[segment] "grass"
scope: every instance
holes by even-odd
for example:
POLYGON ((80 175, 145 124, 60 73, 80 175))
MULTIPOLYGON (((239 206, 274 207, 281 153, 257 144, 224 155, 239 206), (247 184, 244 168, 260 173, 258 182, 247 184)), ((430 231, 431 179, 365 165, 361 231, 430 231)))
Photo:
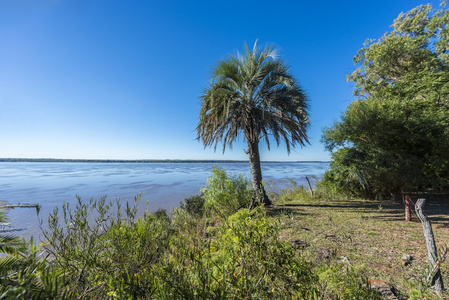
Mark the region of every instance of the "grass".
MULTIPOLYGON (((423 233, 422 226, 416 215, 412 214, 412 221, 405 222, 405 208, 403 204, 398 202, 340 198, 331 200, 327 200, 319 195, 313 198, 301 186, 295 186, 288 190, 284 190, 274 196, 276 205, 269 209, 272 217, 280 218, 283 225, 280 238, 298 243, 306 243, 310 246, 302 250, 302 255, 308 259, 315 260, 316 264, 346 264, 360 271, 366 278, 374 280, 384 280, 401 294, 404 300, 410 291, 419 289, 419 284, 423 279, 428 265, 427 248, 423 233), (317 247, 328 248, 333 255, 330 259, 321 259, 316 251, 317 247), (405 253, 412 257, 411 263, 404 267, 402 257, 405 253)), ((444 246, 449 240, 449 206, 447 201, 429 198, 424 207, 424 212, 430 219, 438 248, 444 246)), ((449 272, 447 265, 443 263, 442 270, 443 280, 449 278, 449 272)), ((426 298, 438 298, 428 289, 425 294, 426 298)), ((445 292, 444 297, 449 300, 449 293, 445 292)))

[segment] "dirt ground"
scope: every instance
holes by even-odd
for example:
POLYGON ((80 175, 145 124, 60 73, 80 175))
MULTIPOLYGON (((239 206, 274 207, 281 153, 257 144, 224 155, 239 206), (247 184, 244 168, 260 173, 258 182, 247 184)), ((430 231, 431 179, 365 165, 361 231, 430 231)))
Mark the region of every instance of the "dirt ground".
MULTIPOLYGON (((360 200, 329 200, 301 199, 303 200, 279 201, 270 209, 270 213, 280 219, 283 226, 281 237, 294 243, 299 243, 305 257, 317 260, 336 260, 347 264, 362 271, 369 279, 386 281, 395 290, 404 295, 413 289, 419 289, 419 284, 425 279, 428 265, 428 255, 426 243, 423 233, 422 225, 413 210, 411 222, 405 222, 405 203, 390 201, 360 200), (410 255, 411 261, 403 262, 404 255, 410 255)), ((449 200, 446 196, 410 195, 413 202, 424 196, 426 201, 423 211, 428 217, 432 225, 437 247, 440 252, 449 240, 449 200)), ((449 278, 448 260, 441 265, 443 280, 449 278)))

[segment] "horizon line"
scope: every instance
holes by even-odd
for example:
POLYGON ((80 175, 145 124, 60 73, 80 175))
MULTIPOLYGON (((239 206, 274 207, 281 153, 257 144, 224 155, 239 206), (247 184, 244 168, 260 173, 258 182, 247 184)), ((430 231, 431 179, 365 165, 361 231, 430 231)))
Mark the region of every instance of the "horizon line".
MULTIPOLYGON (((101 163, 189 163, 187 162, 196 163, 194 162, 201 163, 249 163, 249 160, 230 160, 208 159, 81 159, 59 158, 0 158, 0 162, 81 162, 92 163, 96 162, 101 163)), ((272 161, 261 161, 261 163, 284 163, 288 162, 297 163, 330 163, 331 161, 310 160, 310 161, 302 160, 304 161, 272 161)))

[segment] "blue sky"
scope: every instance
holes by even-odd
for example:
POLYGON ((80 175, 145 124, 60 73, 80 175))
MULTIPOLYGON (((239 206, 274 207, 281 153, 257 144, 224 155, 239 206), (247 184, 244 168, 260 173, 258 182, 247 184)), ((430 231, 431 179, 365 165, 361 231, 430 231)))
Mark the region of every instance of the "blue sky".
POLYGON ((331 125, 352 100, 352 84, 346 82, 346 76, 356 68, 352 59, 367 38, 379 38, 387 31, 400 12, 405 12, 421 4, 430 3, 437 9, 439 1, 424 2, 412 0, 342 1, 172 1, 64 0, 0 0, 0 157, 31 158, 155 159, 214 159, 247 160, 243 138, 224 154, 221 150, 205 149, 196 138, 196 128, 200 106, 199 97, 208 82, 211 70, 217 61, 242 49, 244 42, 252 46, 257 38, 258 44, 275 43, 282 49, 281 54, 291 67, 291 71, 309 96, 311 123, 309 133, 311 145, 304 148, 297 147, 288 155, 284 146, 273 146, 269 152, 265 144, 260 144, 262 160, 296 161, 311 160, 330 160, 320 141, 322 128, 331 125))

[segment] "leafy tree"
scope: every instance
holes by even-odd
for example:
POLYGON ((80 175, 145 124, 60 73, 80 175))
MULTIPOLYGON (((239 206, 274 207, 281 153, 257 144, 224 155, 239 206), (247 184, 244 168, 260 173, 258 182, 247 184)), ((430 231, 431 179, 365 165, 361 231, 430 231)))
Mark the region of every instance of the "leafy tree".
POLYGON ((447 60, 449 56, 449 12, 442 2, 442 9, 434 11, 430 5, 421 5, 406 13, 401 13, 392 25, 393 31, 387 33, 381 38, 377 40, 367 40, 362 48, 354 58, 354 62, 360 65, 347 79, 353 81, 356 87, 354 94, 358 96, 370 96, 381 97, 386 95, 398 98, 402 101, 418 100, 430 98, 439 103, 445 103, 449 89, 449 78, 447 60))
POLYGON ((323 140, 326 148, 332 152, 333 161, 330 169, 324 176, 324 181, 333 182, 341 189, 366 196, 382 196, 388 194, 399 195, 401 189, 449 188, 449 174, 447 170, 449 159, 449 105, 449 75, 447 61, 449 52, 449 12, 443 4, 440 10, 434 11, 430 5, 419 6, 406 13, 401 13, 392 26, 393 30, 377 40, 367 41, 353 60, 360 66, 347 78, 355 83, 354 95, 360 98, 348 106, 341 119, 323 132, 323 140))
POLYGON ((263 186, 259 149, 259 142, 264 139, 270 149, 270 134, 279 146, 281 141, 285 141, 288 152, 297 143, 303 146, 309 141, 306 132, 309 123, 307 97, 290 72, 289 68, 284 61, 278 58, 278 49, 273 46, 267 46, 259 50, 256 42, 252 51, 245 45, 243 54, 239 54, 220 61, 213 70, 211 82, 201 97, 201 109, 197 129, 199 138, 206 147, 214 145, 215 150, 219 142, 223 142, 223 153, 227 145, 231 146, 240 133, 248 145, 247 153, 249 157, 252 177, 252 184, 256 195, 255 199, 260 199, 266 204, 270 203, 263 186))

